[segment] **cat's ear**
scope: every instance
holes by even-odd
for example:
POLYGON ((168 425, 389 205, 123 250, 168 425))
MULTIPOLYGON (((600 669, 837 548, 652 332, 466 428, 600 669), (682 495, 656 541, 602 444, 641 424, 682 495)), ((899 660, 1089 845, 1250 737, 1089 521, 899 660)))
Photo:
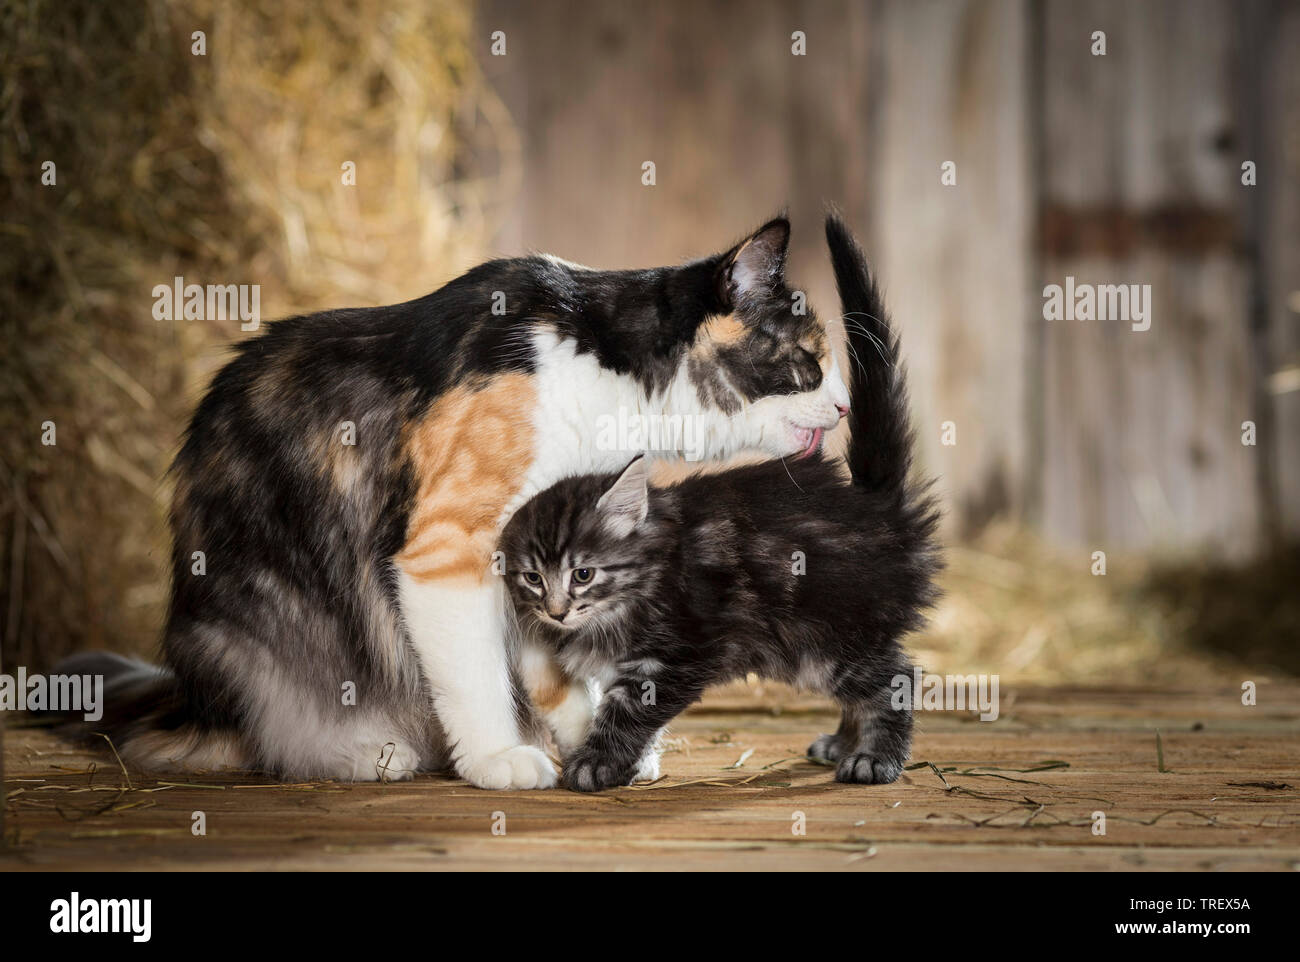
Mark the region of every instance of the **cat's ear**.
POLYGON ((783 283, 790 233, 789 220, 782 215, 770 221, 725 255, 720 268, 719 289, 728 305, 734 307, 743 297, 769 293, 783 283))
POLYGON ((647 459, 639 454, 623 471, 597 502, 596 509, 601 515, 606 528, 616 537, 626 537, 648 514, 648 476, 647 459))

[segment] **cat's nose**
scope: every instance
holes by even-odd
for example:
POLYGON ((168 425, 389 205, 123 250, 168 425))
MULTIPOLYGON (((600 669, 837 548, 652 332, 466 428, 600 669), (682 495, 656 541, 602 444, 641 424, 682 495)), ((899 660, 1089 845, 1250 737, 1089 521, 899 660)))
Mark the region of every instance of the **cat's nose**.
POLYGON ((568 613, 567 607, 566 609, 557 610, 547 606, 546 611, 549 616, 558 622, 563 622, 568 613))
POLYGON ((846 404, 842 404, 836 403, 835 406, 839 414, 839 418, 843 418, 847 416, 850 410, 849 406, 846 404))

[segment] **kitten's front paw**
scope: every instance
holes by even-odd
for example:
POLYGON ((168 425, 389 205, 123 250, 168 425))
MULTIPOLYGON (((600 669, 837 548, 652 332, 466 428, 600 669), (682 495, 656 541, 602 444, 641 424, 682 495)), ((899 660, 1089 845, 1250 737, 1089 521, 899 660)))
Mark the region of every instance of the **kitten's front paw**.
POLYGON ((633 771, 626 767, 613 763, 608 759, 594 753, 580 751, 566 762, 562 778, 563 786, 573 791, 584 792, 596 792, 607 788, 626 786, 633 780, 633 771))
POLYGON ((903 762, 879 757, 867 752, 856 752, 845 756, 838 762, 835 779, 840 782, 867 784, 885 784, 894 782, 903 772, 903 762))
POLYGON ((477 759, 463 759, 456 764, 457 773, 464 779, 477 787, 492 790, 515 789, 521 790, 552 788, 556 783, 557 777, 554 767, 547 756, 541 750, 529 745, 520 745, 495 754, 477 759))
POLYGON ((838 761, 842 753, 842 749, 839 736, 835 734, 822 734, 810 745, 806 753, 809 758, 822 759, 832 762, 838 761))

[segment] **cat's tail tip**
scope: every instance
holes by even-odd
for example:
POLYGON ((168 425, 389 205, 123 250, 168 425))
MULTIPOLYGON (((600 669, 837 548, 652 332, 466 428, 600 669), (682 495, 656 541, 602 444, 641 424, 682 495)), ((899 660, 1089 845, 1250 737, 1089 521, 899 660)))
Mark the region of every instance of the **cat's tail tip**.
POLYGON ((902 497, 906 496, 906 479, 911 459, 912 440, 908 417, 905 380, 899 360, 900 345, 863 251, 837 210, 832 207, 826 212, 825 233, 840 297, 846 347, 849 355, 850 435, 846 458, 856 485, 902 497))

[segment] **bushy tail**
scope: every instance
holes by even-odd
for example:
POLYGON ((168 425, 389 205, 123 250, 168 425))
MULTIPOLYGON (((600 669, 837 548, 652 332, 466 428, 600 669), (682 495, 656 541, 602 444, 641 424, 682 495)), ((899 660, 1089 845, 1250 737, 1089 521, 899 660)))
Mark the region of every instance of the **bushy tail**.
POLYGON ((55 675, 103 676, 102 717, 88 722, 79 714, 46 713, 47 720, 58 726, 58 732, 66 737, 90 739, 104 745, 99 735, 107 736, 122 759, 143 768, 163 770, 215 769, 247 766, 247 756, 236 739, 198 726, 185 705, 176 677, 166 669, 108 652, 79 652, 61 660, 54 668, 55 675))
POLYGON ((890 324, 879 290, 869 271, 864 254, 836 212, 827 215, 825 230, 844 316, 851 373, 849 388, 851 401, 848 417, 850 433, 846 459, 855 484, 886 496, 895 496, 901 504, 908 498, 908 476, 912 459, 913 435, 910 427, 905 376, 899 361, 899 341, 890 324))

